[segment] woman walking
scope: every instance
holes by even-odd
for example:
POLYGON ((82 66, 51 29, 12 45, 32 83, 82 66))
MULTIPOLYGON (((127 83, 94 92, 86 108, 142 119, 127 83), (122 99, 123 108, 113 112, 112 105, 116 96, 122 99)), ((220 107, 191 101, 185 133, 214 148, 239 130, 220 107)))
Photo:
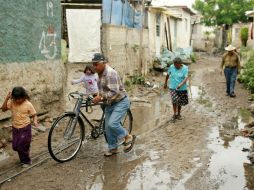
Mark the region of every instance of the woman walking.
POLYGON ((184 106, 188 104, 188 93, 187 88, 188 72, 188 68, 187 66, 183 64, 182 60, 180 58, 176 58, 173 60, 173 64, 169 67, 164 86, 165 90, 168 86, 169 87, 170 93, 172 99, 173 111, 173 116, 170 121, 174 123, 177 119, 180 120, 182 119, 181 114, 181 110, 182 106, 184 106))

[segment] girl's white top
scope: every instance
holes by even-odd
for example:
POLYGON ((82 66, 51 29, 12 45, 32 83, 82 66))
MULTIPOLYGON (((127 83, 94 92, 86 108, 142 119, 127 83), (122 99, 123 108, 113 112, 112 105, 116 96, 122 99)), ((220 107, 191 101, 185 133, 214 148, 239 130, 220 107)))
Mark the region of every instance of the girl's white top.
POLYGON ((98 81, 98 77, 97 73, 89 75, 84 74, 79 78, 81 79, 73 80, 72 79, 72 84, 84 83, 86 89, 86 93, 89 94, 93 94, 98 93, 98 84, 97 86, 98 81))

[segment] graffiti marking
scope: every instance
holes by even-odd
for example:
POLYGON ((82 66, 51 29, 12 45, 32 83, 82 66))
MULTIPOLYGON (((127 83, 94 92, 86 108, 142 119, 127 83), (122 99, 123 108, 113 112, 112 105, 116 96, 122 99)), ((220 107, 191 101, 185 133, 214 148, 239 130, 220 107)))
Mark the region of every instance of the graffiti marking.
POLYGON ((49 16, 54 17, 53 6, 54 6, 52 2, 50 1, 49 0, 46 4, 47 10, 47 14, 48 18, 49 16))

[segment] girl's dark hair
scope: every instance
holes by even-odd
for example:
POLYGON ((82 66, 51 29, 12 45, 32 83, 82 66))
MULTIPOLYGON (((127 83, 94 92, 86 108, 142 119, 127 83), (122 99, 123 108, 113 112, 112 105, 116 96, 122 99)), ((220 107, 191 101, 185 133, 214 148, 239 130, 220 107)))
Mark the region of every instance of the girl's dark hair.
POLYGON ((19 86, 18 87, 14 87, 11 94, 12 98, 15 100, 19 99, 24 98, 28 100, 30 100, 30 98, 27 93, 25 89, 23 87, 19 86))
POLYGON ((87 65, 84 70, 84 72, 85 74, 87 70, 90 70, 92 74, 95 74, 95 70, 94 70, 93 66, 89 65, 87 65))

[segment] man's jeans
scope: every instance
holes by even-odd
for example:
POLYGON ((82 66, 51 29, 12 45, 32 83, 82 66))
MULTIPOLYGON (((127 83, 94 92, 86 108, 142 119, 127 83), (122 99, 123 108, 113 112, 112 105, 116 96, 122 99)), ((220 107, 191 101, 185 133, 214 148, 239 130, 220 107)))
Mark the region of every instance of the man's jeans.
POLYGON ((123 118, 127 112, 130 106, 130 102, 127 96, 124 99, 119 102, 112 105, 106 106, 105 111, 105 123, 106 135, 108 143, 108 146, 109 150, 114 149, 116 149, 118 145, 118 140, 120 140, 124 138, 128 133, 121 125, 120 123, 123 118))
POLYGON ((225 67, 227 68, 224 69, 224 73, 226 78, 226 84, 227 88, 226 93, 230 95, 234 94, 235 83, 237 75, 237 69, 236 67, 232 68, 225 67))

